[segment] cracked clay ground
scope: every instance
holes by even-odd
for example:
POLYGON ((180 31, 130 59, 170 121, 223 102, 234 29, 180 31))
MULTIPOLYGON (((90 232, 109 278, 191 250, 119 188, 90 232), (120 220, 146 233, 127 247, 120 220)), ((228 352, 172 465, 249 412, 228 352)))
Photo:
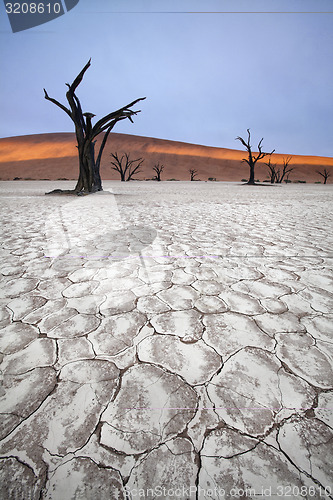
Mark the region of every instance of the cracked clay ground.
POLYGON ((0 352, 2 384, 0 388, 1 435, 0 448, 0 499, 104 500, 146 498, 181 499, 282 498, 333 499, 333 414, 333 282, 332 275, 333 240, 332 207, 333 185, 291 185, 252 187, 231 183, 171 182, 104 182, 105 191, 88 197, 44 196, 45 191, 58 187, 71 187, 73 183, 31 182, 2 182, 1 187, 1 247, 0 352))

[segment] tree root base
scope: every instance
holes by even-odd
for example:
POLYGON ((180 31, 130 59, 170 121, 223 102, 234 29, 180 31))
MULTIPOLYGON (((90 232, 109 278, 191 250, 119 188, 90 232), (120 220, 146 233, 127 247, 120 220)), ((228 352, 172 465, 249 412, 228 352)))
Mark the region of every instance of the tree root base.
POLYGON ((49 192, 46 192, 45 195, 71 195, 82 196, 90 194, 92 194, 92 193, 85 191, 68 190, 56 189, 49 192))
POLYGON ((268 183, 265 184, 261 183, 253 183, 245 182, 247 183, 243 183, 242 185, 247 186, 257 186, 270 187, 274 186, 274 184, 268 183))

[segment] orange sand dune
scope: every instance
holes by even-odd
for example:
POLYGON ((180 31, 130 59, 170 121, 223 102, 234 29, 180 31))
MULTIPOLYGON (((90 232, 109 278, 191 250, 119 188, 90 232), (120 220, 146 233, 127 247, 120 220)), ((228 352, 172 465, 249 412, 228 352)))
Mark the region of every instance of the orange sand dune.
MULTIPOLYGON (((119 174, 111 169, 110 156, 111 152, 124 153, 130 153, 131 159, 144 158, 144 162, 136 178, 140 180, 151 179, 155 174, 152 168, 158 162, 165 166, 161 176, 162 180, 174 179, 183 180, 190 180, 189 169, 195 169, 197 173, 197 179, 206 180, 211 177, 219 181, 238 181, 248 178, 248 166, 241 160, 246 157, 246 152, 237 150, 204 146, 160 139, 123 134, 111 133, 103 155, 101 170, 102 178, 114 180, 119 179, 119 174)), ((8 180, 17 178, 26 179, 76 179, 78 174, 78 162, 75 135, 71 133, 55 133, 13 137, 0 139, 0 180, 8 180)), ((289 176, 290 181, 299 181, 314 182, 323 180, 316 170, 329 169, 332 175, 327 182, 333 181, 333 159, 328 157, 307 156, 284 154, 274 154, 271 158, 272 163, 282 164, 284 157, 293 156, 289 166, 295 166, 295 170, 289 176)), ((262 181, 268 178, 268 170, 264 163, 259 163, 256 168, 256 179, 262 181)))
MULTIPOLYGON (((0 145, 1 155, 1 163, 6 163, 15 161, 19 161, 54 158, 59 158, 77 155, 77 150, 72 137, 66 137, 66 134, 56 134, 57 136, 55 140, 48 136, 54 134, 41 134, 41 135, 14 137, 6 139, 1 139, 0 145)), ((67 134, 71 136, 73 134, 67 134)))

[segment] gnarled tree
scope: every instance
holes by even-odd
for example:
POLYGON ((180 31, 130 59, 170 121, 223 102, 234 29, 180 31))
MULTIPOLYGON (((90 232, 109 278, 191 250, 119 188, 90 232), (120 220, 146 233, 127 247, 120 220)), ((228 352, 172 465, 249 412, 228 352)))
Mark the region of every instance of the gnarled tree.
POLYGON ((258 154, 255 156, 252 151, 252 147, 250 143, 251 136, 250 135, 250 129, 247 129, 248 135, 247 143, 243 138, 239 137, 235 139, 240 141, 246 149, 248 153, 248 158, 244 158, 242 161, 247 162, 250 168, 250 172, 249 181, 246 183, 250 185, 255 185, 255 166, 258 161, 269 155, 273 154, 274 150, 270 153, 262 152, 262 145, 263 137, 258 144, 258 154))
MULTIPOLYGON (((79 177, 75 188, 74 193, 84 192, 88 193, 102 190, 102 184, 100 174, 100 167, 102 155, 107 139, 111 131, 117 122, 127 118, 133 123, 132 116, 138 114, 139 110, 135 111, 131 109, 135 104, 146 98, 140 98, 115 111, 108 114, 99 120, 93 125, 92 120, 95 114, 87 112, 83 113, 80 102, 75 92, 82 80, 85 73, 91 64, 91 58, 71 84, 66 83, 68 89, 66 96, 69 106, 67 107, 48 95, 47 91, 44 89, 44 97, 56 105, 66 113, 74 123, 77 142, 79 161, 79 177), (96 138, 100 133, 105 133, 96 158, 95 157, 95 148, 96 138)), ((61 192, 61 190, 56 191, 61 192)))
POLYGON ((327 182, 328 177, 330 177, 330 171, 328 171, 325 167, 323 171, 324 172, 317 170, 316 169, 316 173, 317 173, 323 177, 324 179, 324 184, 328 183, 327 182))
POLYGON ((268 159, 270 160, 266 163, 265 163, 268 167, 269 171, 270 183, 272 184, 275 182, 277 174, 276 164, 272 164, 271 161, 271 159, 268 159))
POLYGON ((132 180, 134 175, 141 172, 140 167, 145 160, 141 158, 134 160, 130 160, 129 154, 125 153, 121 157, 116 153, 110 153, 114 160, 115 161, 111 161, 112 166, 111 168, 119 173, 122 181, 128 181, 132 180))
POLYGON ((154 178, 154 180, 159 181, 161 181, 161 174, 164 169, 164 167, 162 164, 161 166, 159 162, 153 166, 153 170, 154 170, 156 174, 154 178))
POLYGON ((195 181, 195 177, 197 176, 197 170, 195 169, 189 169, 190 176, 190 180, 193 181, 195 181))
POLYGON ((281 172, 279 168, 276 175, 276 183, 282 183, 283 180, 289 180, 289 174, 296 168, 294 167, 290 167, 289 165, 292 158, 291 156, 286 157, 288 158, 283 158, 283 165, 282 170, 281 172))
POLYGON ((292 158, 290 155, 289 157, 285 158, 283 158, 283 161, 282 172, 279 167, 278 169, 276 164, 272 164, 270 158, 269 160, 266 164, 268 166, 270 174, 270 182, 273 183, 282 183, 282 181, 288 182, 289 178, 289 174, 294 170, 295 170, 295 167, 290 167, 289 165, 292 158))

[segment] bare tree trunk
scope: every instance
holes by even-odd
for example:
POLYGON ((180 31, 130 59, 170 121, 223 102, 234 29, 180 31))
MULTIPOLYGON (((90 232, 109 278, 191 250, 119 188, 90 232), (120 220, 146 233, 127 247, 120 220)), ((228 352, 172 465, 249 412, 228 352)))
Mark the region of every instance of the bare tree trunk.
POLYGON ((251 157, 251 160, 249 164, 250 168, 250 174, 248 184, 253 185, 255 184, 255 164, 251 157))

